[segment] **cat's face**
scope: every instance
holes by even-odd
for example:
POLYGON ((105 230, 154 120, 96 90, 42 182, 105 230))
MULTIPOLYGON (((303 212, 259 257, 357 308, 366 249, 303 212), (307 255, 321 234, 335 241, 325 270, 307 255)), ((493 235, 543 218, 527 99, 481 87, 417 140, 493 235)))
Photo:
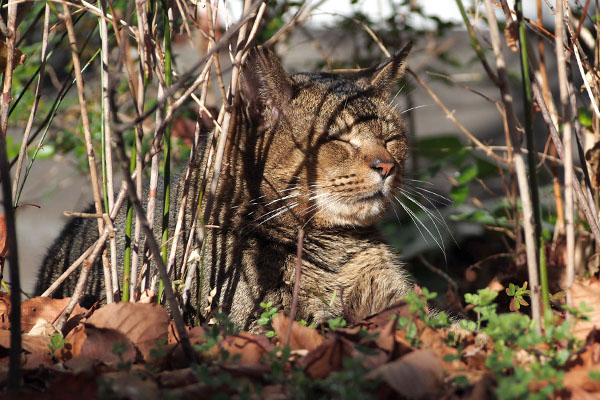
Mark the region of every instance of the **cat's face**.
MULTIPOLYGON (((267 77, 272 86, 263 90, 258 99, 261 103, 260 122, 266 129, 264 141, 258 141, 255 159, 261 159, 264 167, 261 188, 265 215, 323 227, 371 225, 381 217, 399 190, 407 146, 403 123, 395 107, 390 104, 390 88, 397 88, 396 82, 404 69, 404 59, 409 50, 405 48, 402 52, 374 68, 352 76, 341 76, 329 74, 298 74, 287 77, 270 51, 259 55, 268 58, 258 65, 277 62, 274 68, 271 63, 267 77)), ((244 83, 262 85, 266 84, 255 79, 244 83)))

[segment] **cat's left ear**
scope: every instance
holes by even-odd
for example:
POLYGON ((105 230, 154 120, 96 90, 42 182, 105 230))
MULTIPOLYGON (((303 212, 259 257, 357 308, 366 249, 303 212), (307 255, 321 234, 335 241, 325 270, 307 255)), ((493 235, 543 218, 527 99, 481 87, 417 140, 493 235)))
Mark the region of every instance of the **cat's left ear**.
POLYGON ((389 97, 392 90, 404 74, 407 66, 406 60, 413 44, 411 40, 403 48, 387 59, 378 65, 359 72, 357 83, 365 89, 373 91, 377 95, 384 97, 389 97))

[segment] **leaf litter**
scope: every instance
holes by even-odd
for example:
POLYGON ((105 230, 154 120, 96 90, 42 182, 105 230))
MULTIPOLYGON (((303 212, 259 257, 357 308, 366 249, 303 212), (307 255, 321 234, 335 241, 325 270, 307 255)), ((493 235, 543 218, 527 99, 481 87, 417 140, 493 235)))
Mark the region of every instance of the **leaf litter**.
MULTIPOLYGON (((105 397, 149 400, 163 398, 265 398, 272 399, 305 398, 316 392, 318 398, 346 398, 352 389, 358 398, 457 399, 479 399, 508 398, 498 392, 498 380, 491 370, 489 359, 498 343, 484 334, 452 328, 435 329, 423 322, 415 311, 404 302, 348 327, 334 329, 305 326, 279 313, 270 323, 275 337, 231 330, 218 324, 188 328, 188 334, 196 352, 197 362, 188 367, 166 309, 154 304, 132 303, 115 303, 91 310, 76 307, 62 333, 53 330, 53 324, 70 300, 35 297, 22 303, 23 319, 21 327, 23 333, 22 366, 23 384, 19 398, 40 399, 52 398, 73 399, 105 397), (401 322, 403 318, 414 324, 414 329, 401 322), (289 336, 289 346, 284 345, 289 336)), ((562 385, 551 393, 555 399, 600 399, 600 313, 590 310, 588 320, 576 324, 571 332, 582 340, 579 350, 570 352, 560 371, 562 385)), ((6 383, 10 343, 9 298, 0 294, 0 381, 6 383)), ((600 281, 577 282, 573 289, 574 299, 600 305, 600 281)), ((506 376, 522 371, 528 372, 528 365, 533 365, 531 352, 516 351, 512 359, 514 365, 505 367, 506 376)), ((556 378, 529 381, 526 390, 542 399, 544 386, 556 383, 556 378)), ((536 347, 540 353, 566 350, 566 341, 558 341, 553 348, 544 343, 536 347)), ((15 398, 13 394, 2 393, 0 398, 15 398)))

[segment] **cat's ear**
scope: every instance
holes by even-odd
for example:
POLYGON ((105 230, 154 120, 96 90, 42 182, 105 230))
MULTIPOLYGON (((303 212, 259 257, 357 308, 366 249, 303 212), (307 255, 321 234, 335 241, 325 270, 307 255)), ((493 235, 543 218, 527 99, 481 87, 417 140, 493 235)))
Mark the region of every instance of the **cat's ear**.
POLYGON ((412 41, 410 41, 400 50, 392 56, 388 58, 378 65, 364 70, 358 73, 358 84, 365 89, 371 90, 377 95, 384 97, 390 96, 391 91, 402 77, 406 69, 407 65, 406 59, 412 47, 412 41))
POLYGON ((263 120, 267 119, 271 116, 277 119, 286 112, 290 104, 293 94, 293 82, 283 68, 279 60, 272 50, 262 46, 257 46, 250 50, 242 68, 241 81, 241 87, 243 99, 246 103, 246 108, 249 112, 251 118, 263 120))

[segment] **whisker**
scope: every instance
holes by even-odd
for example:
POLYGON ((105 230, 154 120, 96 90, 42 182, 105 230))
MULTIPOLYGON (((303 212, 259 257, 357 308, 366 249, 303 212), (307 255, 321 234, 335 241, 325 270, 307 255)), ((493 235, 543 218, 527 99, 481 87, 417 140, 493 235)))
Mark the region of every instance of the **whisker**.
POLYGON ((295 202, 295 203, 288 204, 284 206, 279 208, 280 211, 266 219, 258 224, 260 226, 267 222, 268 221, 284 213, 285 212, 290 210, 296 207, 299 203, 295 202))
POLYGON ((296 197, 298 197, 301 195, 298 193, 294 193, 271 201, 268 203, 264 205, 267 206, 268 206, 277 202, 288 199, 296 197))
MULTIPOLYGON (((442 204, 446 206, 447 205, 449 205, 453 203, 450 199, 440 194, 433 191, 429 190, 419 187, 413 187, 409 188, 412 189, 414 193, 418 191, 432 195, 442 200, 442 204)), ((406 186, 404 189, 407 190, 406 186)))
POLYGON ((413 222, 415 226, 418 230, 425 242, 429 244, 428 240, 427 239, 424 235, 419 226, 419 223, 417 223, 418 219, 417 219, 415 214, 398 198, 394 196, 400 206, 405 210, 413 222))
MULTIPOLYGON (((438 216, 433 214, 433 212, 431 211, 426 207, 420 203, 414 198, 406 191, 406 190, 402 189, 400 191, 402 195, 423 210, 426 214, 431 216, 431 218, 434 218, 437 222, 441 223, 445 222, 441 214, 438 216)), ((433 204, 427 199, 427 200, 433 207, 433 204)))
MULTIPOLYGON (((414 217, 413 221, 419 230, 425 241, 427 241, 420 229, 418 227, 417 222, 424 228, 440 249, 446 258, 445 248, 443 244, 443 239, 441 235, 437 226, 432 218, 432 221, 440 238, 441 242, 434 236, 430 230, 416 215, 412 210, 401 201, 398 197, 394 196, 394 197, 400 204, 403 208, 412 218, 414 217)), ((417 205, 422 206, 418 202, 417 205)))
POLYGON ((403 114, 411 111, 417 109, 429 106, 431 106, 431 104, 427 104, 423 105, 415 106, 400 112, 398 113, 401 115, 403 114))
MULTIPOLYGON (((450 232, 450 230, 443 217, 436 208, 438 215, 436 215, 430 210, 422 204, 412 197, 407 194, 405 190, 401 190, 402 194, 408 199, 416 205, 425 212, 425 213, 429 218, 433 224, 436 230, 441 243, 444 243, 442 234, 441 233, 436 222, 443 224, 447 231, 450 232)), ((443 251, 445 257, 445 247, 443 251)), ((433 205, 429 200, 425 198, 428 201, 433 205)))

